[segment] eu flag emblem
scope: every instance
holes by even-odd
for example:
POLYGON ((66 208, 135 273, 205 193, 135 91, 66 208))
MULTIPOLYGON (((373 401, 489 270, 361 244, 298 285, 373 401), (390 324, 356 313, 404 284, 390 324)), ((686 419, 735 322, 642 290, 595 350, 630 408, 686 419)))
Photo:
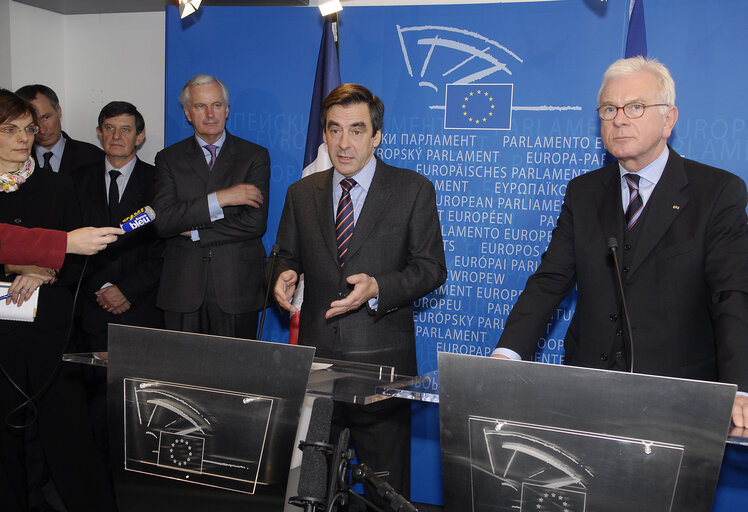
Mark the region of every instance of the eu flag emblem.
POLYGON ((507 130, 511 129, 511 113, 513 89, 513 84, 447 84, 446 89, 445 122, 445 129, 476 129, 507 130))

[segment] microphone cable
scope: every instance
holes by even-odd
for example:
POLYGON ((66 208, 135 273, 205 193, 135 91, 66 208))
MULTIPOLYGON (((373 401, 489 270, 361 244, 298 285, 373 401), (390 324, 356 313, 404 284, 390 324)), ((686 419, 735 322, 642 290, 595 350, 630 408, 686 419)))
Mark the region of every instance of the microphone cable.
POLYGON ((58 358, 54 368, 46 381, 40 389, 30 397, 13 379, 0 362, 0 371, 11 385, 24 401, 18 406, 5 415, 4 422, 7 427, 17 430, 23 430, 32 426, 38 419, 38 414, 35 402, 45 394, 54 381, 58 374, 62 363, 62 355, 66 353, 71 341, 73 327, 75 316, 75 311, 80 289, 87 265, 89 256, 86 256, 78 279, 73 298, 69 324, 62 353, 58 358), (14 423, 12 419, 27 409, 30 413, 30 419, 24 423, 14 423))

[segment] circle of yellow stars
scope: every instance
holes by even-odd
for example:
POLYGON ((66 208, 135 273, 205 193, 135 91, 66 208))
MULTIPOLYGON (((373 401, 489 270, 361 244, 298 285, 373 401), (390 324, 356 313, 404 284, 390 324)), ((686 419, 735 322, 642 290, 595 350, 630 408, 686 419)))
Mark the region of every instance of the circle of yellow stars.
POLYGON ((463 112, 463 116, 468 117, 468 121, 477 125, 487 122, 489 117, 493 117, 493 112, 489 111, 487 114, 488 117, 483 116, 483 117, 478 116, 474 117, 472 116, 468 116, 467 107, 467 103, 469 103, 472 97, 476 97, 472 99, 476 99, 482 96, 487 97, 490 104, 490 109, 494 109, 496 104, 493 104, 493 97, 491 97, 487 91, 482 91, 479 89, 473 93, 472 91, 464 98, 465 104, 462 105, 463 112))

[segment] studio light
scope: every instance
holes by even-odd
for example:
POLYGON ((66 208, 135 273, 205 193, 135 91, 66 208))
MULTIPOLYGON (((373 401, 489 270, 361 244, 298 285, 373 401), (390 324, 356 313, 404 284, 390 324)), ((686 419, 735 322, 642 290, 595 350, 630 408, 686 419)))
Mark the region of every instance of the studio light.
POLYGON ((323 17, 341 11, 343 8, 340 0, 330 0, 319 5, 320 11, 323 17))
POLYGON ((180 18, 184 18, 196 12, 199 8, 202 0, 179 0, 179 6, 180 18))

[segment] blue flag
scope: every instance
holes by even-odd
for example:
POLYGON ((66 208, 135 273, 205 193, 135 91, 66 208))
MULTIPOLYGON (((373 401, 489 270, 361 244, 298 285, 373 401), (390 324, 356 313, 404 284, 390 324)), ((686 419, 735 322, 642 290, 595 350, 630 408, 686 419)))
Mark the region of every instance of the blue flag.
POLYGON ((643 0, 632 0, 633 4, 629 19, 629 24, 626 42, 625 57, 628 58, 638 56, 647 56, 646 28, 645 24, 643 0))
POLYGON ((445 124, 445 129, 476 129, 509 130, 511 126, 513 84, 495 84, 476 83, 472 84, 450 84, 446 85, 445 124))
POLYGON ((322 142, 322 133, 320 117, 322 102, 331 91, 341 83, 338 54, 333 31, 333 20, 329 16, 325 20, 318 60, 310 111, 309 122, 304 156, 303 167, 307 166, 316 159, 318 148, 322 142))

